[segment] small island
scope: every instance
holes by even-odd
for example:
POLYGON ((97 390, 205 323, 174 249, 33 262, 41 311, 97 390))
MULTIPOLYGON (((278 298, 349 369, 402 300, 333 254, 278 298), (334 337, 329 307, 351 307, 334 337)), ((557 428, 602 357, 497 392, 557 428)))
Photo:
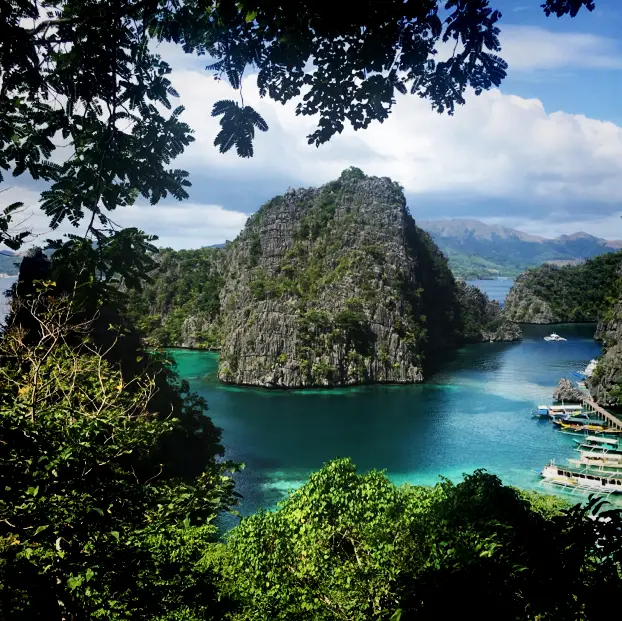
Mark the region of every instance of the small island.
POLYGON ((133 305, 147 338, 159 345, 221 349, 219 378, 226 383, 285 388, 350 385, 375 382, 410 383, 423 381, 427 362, 465 343, 520 340, 521 333, 517 325, 504 319, 498 304, 489 300, 481 291, 455 279, 445 258, 428 233, 417 226, 408 209, 401 186, 388 178, 369 177, 357 168, 349 168, 336 180, 321 187, 292 190, 267 202, 250 218, 238 238, 223 248, 163 253, 160 267, 133 305))

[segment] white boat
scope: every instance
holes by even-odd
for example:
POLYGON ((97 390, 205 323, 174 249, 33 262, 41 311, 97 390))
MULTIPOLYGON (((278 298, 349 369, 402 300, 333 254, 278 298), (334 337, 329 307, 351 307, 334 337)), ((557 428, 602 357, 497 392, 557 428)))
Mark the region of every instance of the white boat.
POLYGON ((570 466, 559 466, 552 462, 543 468, 541 475, 545 481, 568 488, 582 490, 587 492, 603 494, 622 493, 622 477, 608 474, 588 471, 570 466))
POLYGON ((537 414, 543 416, 559 417, 571 414, 577 415, 583 411, 583 405, 539 405, 537 409, 537 414))
POLYGON ((606 438, 589 435, 579 445, 576 450, 580 452, 581 456, 585 456, 593 458, 603 458, 611 460, 622 460, 622 444, 618 438, 606 438))
POLYGON ((586 367, 584 371, 580 372, 583 376, 588 378, 592 376, 596 367, 598 362, 596 359, 592 359, 588 365, 586 367))
POLYGON ((618 448, 619 444, 618 439, 614 438, 610 438, 588 435, 582 440, 574 441, 578 444, 583 445, 599 446, 600 447, 606 446, 604 447, 618 448))
POLYGON ((544 339, 546 341, 564 341, 568 340, 564 338, 555 333, 551 333, 549 336, 545 336, 544 339))
POLYGON ((616 452, 609 452, 605 450, 600 450, 593 448, 589 450, 575 449, 579 451, 581 457, 583 458, 595 460, 602 459, 606 459, 610 461, 614 461, 622 463, 622 453, 616 452))
POLYGON ((584 472, 593 472, 610 475, 618 476, 622 476, 622 462, 618 460, 597 459, 582 457, 578 459, 570 458, 567 460, 569 465, 582 470, 584 472))

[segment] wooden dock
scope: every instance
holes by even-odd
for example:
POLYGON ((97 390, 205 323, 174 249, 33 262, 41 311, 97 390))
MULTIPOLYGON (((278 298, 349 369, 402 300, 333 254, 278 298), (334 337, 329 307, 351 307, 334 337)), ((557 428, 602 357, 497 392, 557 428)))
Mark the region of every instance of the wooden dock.
POLYGON ((583 394, 582 401, 583 404, 590 412, 595 414, 608 422, 609 426, 613 427, 613 428, 622 430, 622 421, 612 414, 607 411, 592 400, 591 396, 585 387, 579 385, 579 388, 583 394))

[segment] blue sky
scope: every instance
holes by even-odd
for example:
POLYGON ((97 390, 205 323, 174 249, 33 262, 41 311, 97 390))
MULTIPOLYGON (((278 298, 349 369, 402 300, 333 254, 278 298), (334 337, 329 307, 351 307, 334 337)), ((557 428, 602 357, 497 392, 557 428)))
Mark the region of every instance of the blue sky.
MULTIPOLYGON (((607 238, 622 238, 622 69, 622 46, 618 41, 622 26, 622 0, 596 0, 597 9, 591 14, 584 10, 575 18, 546 18, 540 8, 541 0, 491 0, 502 12, 502 56, 510 63, 509 74, 502 87, 476 98, 472 93, 453 118, 432 113, 427 103, 414 97, 400 98, 389 121, 362 132, 347 131, 319 149, 306 144, 305 136, 314 129, 313 119, 296 117, 291 107, 258 98, 252 75, 244 83, 245 99, 258 109, 270 125, 270 131, 257 137, 255 158, 241 161, 235 154, 220 155, 212 144, 219 125, 208 115, 214 101, 235 96, 224 83, 215 83, 204 70, 205 59, 192 58, 170 45, 159 46, 161 54, 174 68, 172 79, 186 108, 185 119, 194 129, 197 140, 175 164, 191 172, 191 200, 181 204, 169 200, 157 206, 140 205, 115 213, 120 224, 140 227, 160 236, 161 244, 181 248, 213 244, 236 236, 249 214, 274 195, 283 193, 290 187, 318 185, 338 176, 342 169, 353 164, 369 174, 389 176, 403 184, 414 218, 473 217, 548 236, 583 230, 607 238)), ((20 199, 36 206, 37 195, 32 186, 21 181, 1 196, 4 202, 20 199)), ((34 228, 45 223, 33 217, 34 228)))
POLYGON ((502 23, 544 29, 552 33, 565 36, 584 37, 594 37, 594 46, 587 47, 593 52, 583 58, 583 66, 574 67, 566 66, 551 70, 537 70, 526 72, 510 68, 509 76, 502 86, 502 91, 530 98, 539 98, 548 110, 561 110, 622 124, 622 107, 620 103, 622 96, 622 83, 620 71, 622 67, 622 48, 618 43, 619 35, 622 30, 622 2, 618 0, 601 0, 593 12, 582 11, 575 19, 546 17, 539 7, 541 2, 514 0, 504 0, 497 3, 503 14, 502 23), (608 61, 617 64, 617 68, 607 67, 608 61), (600 62, 593 57, 600 54, 600 62))

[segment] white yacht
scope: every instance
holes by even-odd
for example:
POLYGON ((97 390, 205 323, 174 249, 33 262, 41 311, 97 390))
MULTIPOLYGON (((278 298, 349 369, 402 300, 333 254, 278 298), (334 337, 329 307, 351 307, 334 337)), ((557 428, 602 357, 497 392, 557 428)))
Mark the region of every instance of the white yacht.
POLYGON ((545 336, 544 339, 546 341, 564 341, 568 340, 564 338, 555 333, 551 333, 549 336, 545 336))

